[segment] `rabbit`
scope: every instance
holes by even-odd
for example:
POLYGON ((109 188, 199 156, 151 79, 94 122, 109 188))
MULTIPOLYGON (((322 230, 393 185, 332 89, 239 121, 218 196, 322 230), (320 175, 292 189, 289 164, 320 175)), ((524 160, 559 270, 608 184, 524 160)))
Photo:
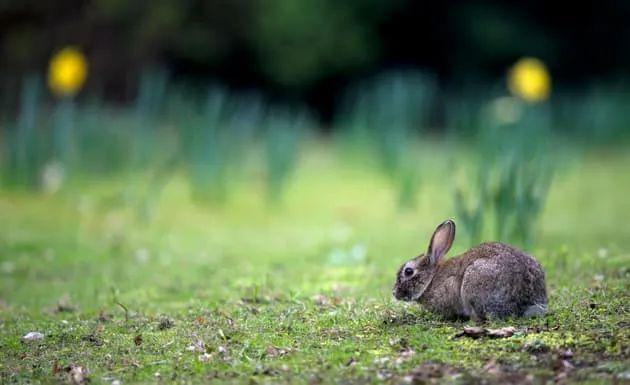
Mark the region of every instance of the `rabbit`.
POLYGON ((430 310, 448 319, 462 318, 480 322, 490 318, 503 318, 511 316, 533 317, 545 314, 547 310, 547 297, 544 272, 540 264, 531 256, 509 245, 498 242, 483 243, 454 258, 442 260, 454 241, 456 225, 450 218, 438 226, 432 236, 426 253, 412 259, 401 266, 396 277, 393 294, 396 299, 407 301, 417 301, 430 310))

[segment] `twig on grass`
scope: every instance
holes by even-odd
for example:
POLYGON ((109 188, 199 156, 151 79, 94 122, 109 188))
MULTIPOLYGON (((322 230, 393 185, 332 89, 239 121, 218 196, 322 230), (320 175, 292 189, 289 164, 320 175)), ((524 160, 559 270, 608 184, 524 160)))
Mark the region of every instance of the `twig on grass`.
POLYGON ((116 289, 112 287, 111 290, 112 290, 113 300, 114 304, 115 304, 122 308, 125 314, 125 322, 127 325, 129 318, 129 309, 117 299, 116 289))

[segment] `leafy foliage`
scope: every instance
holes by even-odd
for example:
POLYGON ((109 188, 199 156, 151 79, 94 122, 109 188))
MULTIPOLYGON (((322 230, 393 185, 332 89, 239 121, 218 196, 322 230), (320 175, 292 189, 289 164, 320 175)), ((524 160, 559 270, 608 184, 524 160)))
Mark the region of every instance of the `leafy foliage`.
POLYGON ((305 112, 297 113, 293 113, 289 111, 284 111, 272 110, 267 118, 265 122, 266 130, 266 144, 267 176, 267 189, 268 199, 271 204, 276 205, 281 201, 283 190, 291 173, 293 172, 299 155, 299 140, 307 131, 311 123, 309 118, 305 112))
POLYGON ((348 145, 343 150, 356 151, 357 145, 373 151, 378 154, 383 171, 392 180, 398 191, 398 204, 404 208, 413 207, 418 193, 420 177, 418 164, 419 160, 415 150, 415 144, 428 123, 428 113, 436 91, 436 86, 431 76, 412 72, 403 72, 383 75, 357 89, 353 97, 349 97, 346 108, 340 117, 338 124, 342 131, 342 138, 348 145))
POLYGON ((374 26, 393 4, 387 5, 376 2, 346 1, 343 5, 331 0, 307 0, 303 1, 281 0, 264 1, 259 7, 251 37, 263 67, 271 79, 285 86, 294 87, 307 85, 333 74, 366 65, 374 60, 378 49, 374 26))
POLYGON ((39 183, 39 174, 45 161, 45 155, 41 152, 44 147, 39 131, 40 107, 41 79, 34 74, 24 79, 21 92, 20 109, 16 121, 7 132, 7 138, 3 142, 2 154, 4 158, 2 164, 2 181, 4 186, 9 186, 27 188, 36 188, 39 183))
POLYGON ((542 107, 519 106, 517 120, 508 123, 497 121, 491 110, 481 111, 487 115, 483 121, 484 127, 480 128, 477 141, 479 158, 474 178, 466 183, 469 188, 464 191, 460 186, 455 193, 455 206, 459 215, 464 221, 473 241, 480 241, 485 226, 493 225, 494 239, 531 244, 535 226, 543 208, 551 182, 554 168, 554 160, 550 153, 552 137, 549 111, 542 107))

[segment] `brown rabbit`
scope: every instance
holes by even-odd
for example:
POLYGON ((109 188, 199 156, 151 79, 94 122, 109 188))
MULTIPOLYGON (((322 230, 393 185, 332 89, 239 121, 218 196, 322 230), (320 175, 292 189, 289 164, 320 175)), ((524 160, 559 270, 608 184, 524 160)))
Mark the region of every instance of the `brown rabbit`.
POLYGON ((479 321, 489 318, 501 318, 511 316, 535 316, 544 314, 547 309, 547 298, 544 272, 540 264, 532 257, 509 245, 497 242, 483 243, 454 258, 442 260, 454 241, 455 233, 455 223, 451 220, 447 220, 437 227, 431 239, 427 252, 403 264, 398 272, 393 292, 396 299, 408 301, 418 301, 432 311, 448 318, 464 317, 479 321))

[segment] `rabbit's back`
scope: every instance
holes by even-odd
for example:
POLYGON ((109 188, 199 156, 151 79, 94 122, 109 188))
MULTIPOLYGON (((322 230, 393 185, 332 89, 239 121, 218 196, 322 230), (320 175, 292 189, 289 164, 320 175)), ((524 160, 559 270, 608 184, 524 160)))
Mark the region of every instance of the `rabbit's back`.
POLYGON ((496 242, 482 244, 468 251, 460 257, 465 261, 460 293, 463 308, 465 313, 473 318, 500 317, 530 315, 540 314, 546 310, 547 298, 545 284, 544 271, 538 262, 531 256, 509 245, 496 242))

